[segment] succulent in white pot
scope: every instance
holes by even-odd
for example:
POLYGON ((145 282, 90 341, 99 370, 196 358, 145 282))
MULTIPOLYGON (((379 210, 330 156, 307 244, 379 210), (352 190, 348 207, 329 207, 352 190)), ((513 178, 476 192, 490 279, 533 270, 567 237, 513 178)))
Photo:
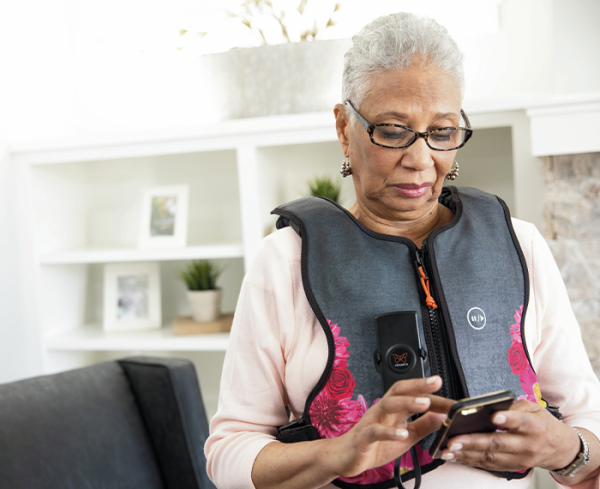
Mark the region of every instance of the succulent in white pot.
POLYGON ((187 295, 192 312, 193 320, 200 322, 215 321, 221 316, 221 289, 217 287, 216 283, 224 268, 217 266, 214 262, 207 260, 194 260, 186 268, 180 271, 180 277, 186 285, 188 290, 187 295))

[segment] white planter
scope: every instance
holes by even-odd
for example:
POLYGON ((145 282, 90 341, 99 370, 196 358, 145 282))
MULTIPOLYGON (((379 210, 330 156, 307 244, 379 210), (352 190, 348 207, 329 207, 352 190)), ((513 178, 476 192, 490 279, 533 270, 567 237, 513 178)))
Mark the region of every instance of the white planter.
POLYGON ((188 300, 192 310, 192 315, 194 320, 200 322, 215 321, 221 316, 221 289, 216 289, 215 290, 197 291, 187 291, 188 300))
POLYGON ((341 84, 343 64, 343 55, 351 44, 349 39, 305 42, 265 46, 257 48, 235 49, 228 52, 201 57, 198 61, 201 69, 210 75, 215 98, 220 100, 221 112, 230 119, 323 111, 331 111, 336 103, 341 102, 341 84))

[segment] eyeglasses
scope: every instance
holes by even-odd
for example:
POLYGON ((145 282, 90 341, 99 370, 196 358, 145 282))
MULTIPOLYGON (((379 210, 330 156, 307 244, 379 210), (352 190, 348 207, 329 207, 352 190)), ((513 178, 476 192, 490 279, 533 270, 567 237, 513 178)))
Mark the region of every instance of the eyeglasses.
POLYGON ((409 146, 415 142, 418 138, 423 138, 429 148, 439 151, 449 151, 458 149, 464 146, 472 135, 473 131, 471 128, 468 118, 462 109, 460 113, 466 123, 467 127, 445 127, 426 132, 419 132, 406 126, 386 123, 382 124, 374 124, 367 122, 361 114, 360 115, 348 100, 346 104, 360 123, 368 133, 372 143, 376 145, 388 148, 404 148, 409 146))

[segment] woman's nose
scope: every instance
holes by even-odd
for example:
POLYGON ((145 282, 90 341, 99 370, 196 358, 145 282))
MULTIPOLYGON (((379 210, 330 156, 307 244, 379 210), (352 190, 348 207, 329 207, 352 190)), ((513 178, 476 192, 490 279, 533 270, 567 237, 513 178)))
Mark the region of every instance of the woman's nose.
POLYGON ((410 168, 417 171, 422 171, 434 166, 434 161, 432 153, 433 151, 428 147, 424 138, 419 138, 412 144, 406 148, 401 160, 401 165, 406 168, 410 168))

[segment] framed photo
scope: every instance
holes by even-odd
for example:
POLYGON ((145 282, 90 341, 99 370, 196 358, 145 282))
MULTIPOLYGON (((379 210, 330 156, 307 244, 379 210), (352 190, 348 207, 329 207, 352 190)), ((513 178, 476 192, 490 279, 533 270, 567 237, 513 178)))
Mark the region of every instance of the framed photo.
POLYGON ((161 327, 161 306, 160 271, 158 263, 141 263, 139 264, 117 264, 104 266, 104 315, 103 330, 108 331, 125 331, 149 329, 156 329, 161 327))
POLYGON ((189 185, 145 188, 142 201, 142 216, 139 243, 139 248, 158 247, 185 247, 187 238, 188 205, 189 185))

